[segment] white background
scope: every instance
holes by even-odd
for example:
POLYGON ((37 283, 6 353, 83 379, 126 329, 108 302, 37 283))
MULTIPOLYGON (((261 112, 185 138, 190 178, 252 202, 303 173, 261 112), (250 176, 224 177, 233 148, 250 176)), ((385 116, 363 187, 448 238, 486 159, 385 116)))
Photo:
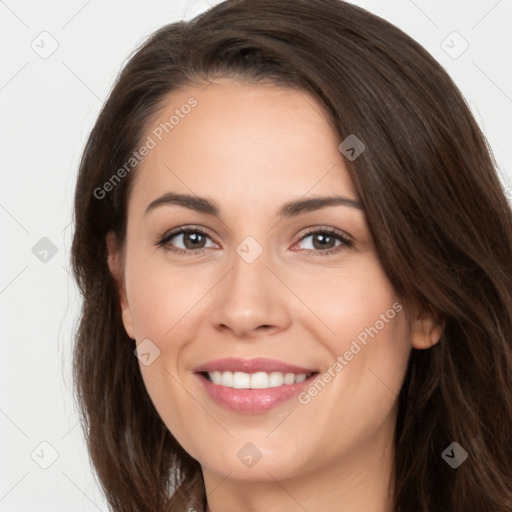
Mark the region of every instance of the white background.
MULTIPOLYGON (((108 511, 91 469, 72 399, 71 363, 72 329, 77 317, 79 300, 69 269, 72 199, 79 158, 87 136, 119 70, 135 47, 161 25, 193 16, 209 7, 205 1, 167 0, 132 1, 106 0, 34 1, 0 0, 0 127, 1 153, 0 223, 1 229, 0 304, 2 333, 0 359, 0 512, 108 511), (43 263, 31 250, 42 237, 50 238, 58 253, 43 263), (46 51, 58 43, 55 53, 44 60, 30 45, 46 51)), ((465 95, 494 152, 505 188, 512 184, 512 0, 358 0, 353 2, 392 22, 419 41, 445 67, 465 95), (470 45, 459 58, 453 58, 465 42, 452 31, 457 31, 470 45)))

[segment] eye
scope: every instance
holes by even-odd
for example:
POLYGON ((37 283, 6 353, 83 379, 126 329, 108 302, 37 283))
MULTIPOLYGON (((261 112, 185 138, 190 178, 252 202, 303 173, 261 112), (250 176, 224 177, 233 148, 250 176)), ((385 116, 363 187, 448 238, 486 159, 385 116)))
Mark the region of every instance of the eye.
POLYGON ((315 255, 321 256, 328 255, 353 246, 353 242, 344 234, 332 228, 323 228, 314 231, 310 231, 303 236, 300 241, 301 242, 310 238, 309 248, 303 249, 308 253, 315 253, 315 255))
POLYGON ((198 227, 190 226, 185 228, 181 228, 167 233, 154 244, 160 246, 164 246, 168 250, 175 253, 184 255, 192 252, 196 254, 203 254, 205 248, 210 248, 205 245, 210 236, 204 231, 198 227), (179 247, 173 247, 169 245, 172 240, 172 245, 180 244, 184 246, 183 248, 179 247))

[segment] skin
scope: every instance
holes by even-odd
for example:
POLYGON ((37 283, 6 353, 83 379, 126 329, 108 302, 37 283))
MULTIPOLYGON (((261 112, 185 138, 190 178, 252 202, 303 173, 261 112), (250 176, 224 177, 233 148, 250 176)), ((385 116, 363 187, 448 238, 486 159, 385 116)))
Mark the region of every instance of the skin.
POLYGON ((295 397, 262 414, 248 415, 225 409, 207 397, 192 369, 198 365, 221 357, 270 357, 326 372, 359 334, 372 325, 396 303, 401 303, 381 266, 363 210, 341 204, 280 220, 276 212, 287 200, 336 195, 359 200, 338 146, 340 142, 319 102, 305 92, 264 84, 250 84, 222 78, 204 88, 192 87, 173 92, 147 131, 147 135, 193 95, 199 104, 146 156, 138 168, 129 198, 126 246, 121 252, 112 233, 107 237, 110 270, 118 281, 125 329, 137 345, 149 338, 161 352, 149 366, 140 365, 145 385, 163 421, 185 450, 202 465, 210 512, 259 511, 392 512, 388 488, 392 483, 392 442, 396 416, 396 402, 412 347, 426 350, 438 341, 442 329, 427 315, 417 310, 407 317, 405 306, 304 406, 295 397), (218 204, 220 218, 175 205, 163 205, 144 215, 147 206, 166 191, 203 196, 218 204), (163 248, 154 244, 174 227, 197 225, 209 234, 200 245, 178 234, 163 248), (335 238, 323 249, 308 232, 328 227, 344 232, 354 244, 336 252, 342 242, 335 238), (249 264, 235 250, 250 235, 264 251, 249 264), (257 447, 262 458, 249 469, 236 455, 248 441, 257 447), (190 249, 187 255, 173 254, 170 248, 190 249))

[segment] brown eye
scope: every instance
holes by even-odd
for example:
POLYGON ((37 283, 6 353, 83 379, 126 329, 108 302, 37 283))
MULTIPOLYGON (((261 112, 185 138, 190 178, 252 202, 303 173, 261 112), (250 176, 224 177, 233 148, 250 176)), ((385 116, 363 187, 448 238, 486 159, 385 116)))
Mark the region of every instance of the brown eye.
POLYGON ((321 230, 311 231, 301 238, 300 243, 309 238, 311 239, 309 246, 304 249, 302 249, 309 253, 313 253, 316 255, 328 255, 348 247, 353 246, 353 242, 347 237, 338 231, 331 229, 323 229, 321 230))
POLYGON ((156 244, 156 245, 165 247, 167 250, 181 254, 192 253, 202 253, 204 249, 208 248, 207 242, 210 238, 210 236, 198 228, 191 228, 183 229, 184 228, 165 234, 156 244))

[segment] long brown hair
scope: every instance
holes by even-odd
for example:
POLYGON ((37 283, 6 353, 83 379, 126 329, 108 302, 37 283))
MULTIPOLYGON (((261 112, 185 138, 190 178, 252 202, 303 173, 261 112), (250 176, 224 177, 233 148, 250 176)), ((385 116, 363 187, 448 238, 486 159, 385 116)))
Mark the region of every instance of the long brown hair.
POLYGON ((200 465, 180 447, 155 410, 144 386, 134 348, 122 325, 116 284, 107 267, 106 233, 113 231, 122 247, 125 237, 128 192, 136 167, 100 198, 98 191, 140 146, 143 134, 170 92, 188 85, 204 84, 219 77, 233 77, 255 83, 262 80, 312 93, 325 108, 341 141, 353 133, 367 146, 363 154, 347 165, 365 211, 383 268, 399 296, 432 312, 445 326, 441 341, 429 350, 413 350, 400 394, 395 439, 395 512, 511 512, 512 508, 512 213, 498 178, 491 152, 463 97, 442 67, 415 41, 385 20, 340 0, 227 0, 188 22, 181 21, 160 28, 135 52, 121 73, 91 133, 81 160, 75 195, 75 229, 72 248, 73 271, 84 299, 74 350, 74 377, 90 456, 112 511, 121 512, 204 509, 206 500, 200 465), (442 459, 442 452, 454 441, 468 451, 468 459, 455 470, 442 459))

